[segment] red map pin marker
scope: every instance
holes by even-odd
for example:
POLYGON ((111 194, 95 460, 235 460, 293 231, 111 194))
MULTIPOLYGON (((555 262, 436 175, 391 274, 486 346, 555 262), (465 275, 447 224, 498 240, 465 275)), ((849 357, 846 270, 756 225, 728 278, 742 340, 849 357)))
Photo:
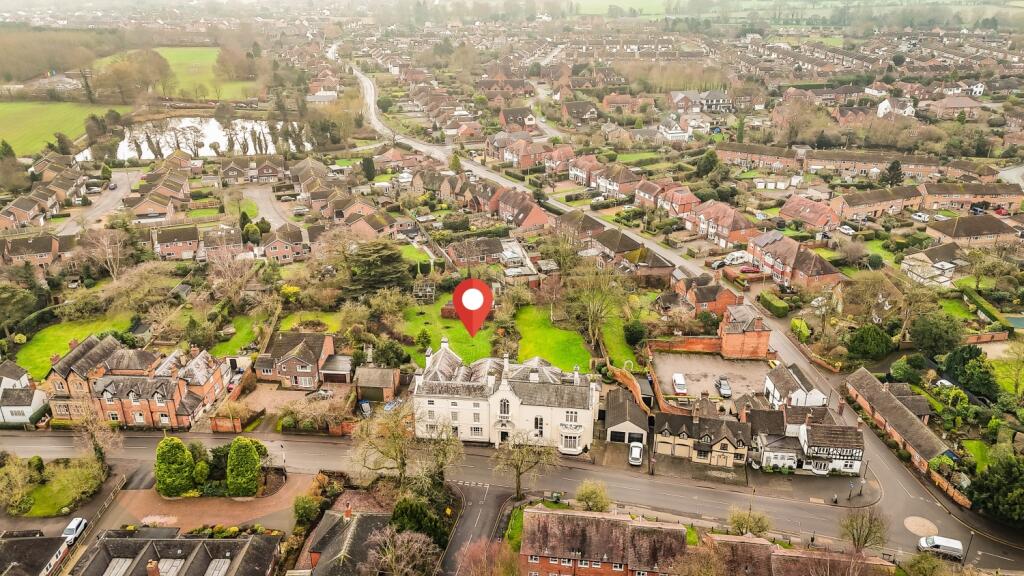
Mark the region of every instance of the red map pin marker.
POLYGON ((456 286, 453 295, 453 304, 457 314, 471 337, 475 337, 475 335, 483 324, 490 312, 493 304, 493 296, 488 284, 479 279, 471 278, 463 281, 456 286))

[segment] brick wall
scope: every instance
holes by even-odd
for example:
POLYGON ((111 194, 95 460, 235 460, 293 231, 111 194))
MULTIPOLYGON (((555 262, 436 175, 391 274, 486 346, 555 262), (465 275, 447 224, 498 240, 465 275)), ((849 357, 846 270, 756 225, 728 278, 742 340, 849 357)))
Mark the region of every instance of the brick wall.
POLYGON ((929 470, 929 478, 955 502, 961 506, 970 509, 972 506, 972 501, 956 488, 946 479, 933 470, 929 470))

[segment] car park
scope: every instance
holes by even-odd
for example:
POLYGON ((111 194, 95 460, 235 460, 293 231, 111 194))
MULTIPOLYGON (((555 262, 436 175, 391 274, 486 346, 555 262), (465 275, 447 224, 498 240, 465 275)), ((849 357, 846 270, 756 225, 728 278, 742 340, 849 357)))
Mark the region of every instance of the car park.
POLYGON ((920 212, 916 212, 912 214, 911 218, 916 221, 921 222, 929 222, 930 218, 927 214, 920 212))
POLYGON ((628 451, 628 463, 633 466, 639 466, 642 464, 644 447, 642 443, 638 442, 633 442, 629 444, 628 451))
POLYGON ((730 398, 732 395, 732 390, 728 379, 724 376, 720 376, 715 382, 715 386, 719 393, 722 398, 730 398))
POLYGON ((838 228, 838 231, 843 234, 850 236, 852 236, 856 233, 854 229, 847 225, 843 225, 838 228))
POLYGON ((69 523, 63 531, 62 535, 69 546, 75 543, 75 542, 85 530, 88 525, 88 521, 85 519, 80 517, 76 517, 69 523))
POLYGON ((682 373, 673 373, 672 378, 673 388, 677 395, 683 395, 687 394, 687 390, 685 378, 682 373))
POLYGON ((963 543, 957 540, 940 536, 928 536, 920 539, 917 545, 918 550, 924 552, 929 552, 957 560, 963 559, 964 555, 963 543))

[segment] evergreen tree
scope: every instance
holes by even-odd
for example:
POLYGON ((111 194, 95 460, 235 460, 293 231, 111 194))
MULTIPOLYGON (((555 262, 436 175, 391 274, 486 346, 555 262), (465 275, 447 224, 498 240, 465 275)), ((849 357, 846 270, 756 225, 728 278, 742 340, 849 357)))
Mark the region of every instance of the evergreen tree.
POLYGON ((1024 524, 1024 492, 1021 488, 1024 484, 1024 458, 1017 456, 1008 456, 991 463, 987 468, 974 479, 969 488, 969 494, 975 506, 997 518, 1017 526, 1024 524))
POLYGON ((84 91, 87 99, 89 103, 95 103, 95 96, 90 83, 89 78, 81 68, 79 72, 82 78, 84 91))
POLYGON ((372 157, 364 157, 361 162, 361 165, 364 176, 369 180, 373 180, 376 176, 376 169, 372 157))
POLYGON ((412 282, 408 264, 403 258, 398 248, 391 242, 387 240, 376 240, 359 245, 354 253, 350 255, 346 263, 349 270, 349 287, 355 295, 366 295, 371 294, 383 288, 392 287, 406 288, 412 282))
POLYGON ((156 489, 159 494, 169 497, 177 497, 193 488, 193 472, 195 467, 192 455, 182 440, 176 437, 166 437, 157 445, 154 472, 156 480, 156 489))
POLYGON ((229 496, 254 496, 259 488, 260 474, 260 460, 258 452, 251 439, 240 435, 232 441, 227 462, 227 484, 229 496))
POLYGON ((0 160, 7 158, 15 158, 16 156, 15 152, 12 146, 5 140, 0 140, 0 160))
POLYGON ((895 159, 881 175, 880 173, 879 180, 880 184, 890 187, 894 187, 901 186, 905 178, 900 161, 895 159))

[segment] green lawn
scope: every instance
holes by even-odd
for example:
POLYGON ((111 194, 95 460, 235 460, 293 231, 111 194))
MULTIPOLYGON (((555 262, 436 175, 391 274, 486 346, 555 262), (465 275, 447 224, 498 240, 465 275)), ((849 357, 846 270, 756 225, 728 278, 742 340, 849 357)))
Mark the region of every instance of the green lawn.
POLYGON ((954 317, 965 320, 970 320, 975 318, 976 316, 971 313, 967 305, 962 299, 956 298, 945 298, 940 300, 940 304, 944 312, 954 317))
POLYGON ((290 330, 297 327, 302 322, 317 319, 323 322, 326 326, 326 331, 332 333, 337 332, 340 328, 340 318, 336 312, 312 311, 299 311, 288 315, 281 320, 280 325, 280 330, 290 330))
POLYGON ((361 158, 346 158, 342 159, 335 159, 335 165, 343 167, 351 166, 360 162, 361 162, 361 158))
POLYGON ((980 474, 989 464, 989 446, 981 440, 963 440, 962 444, 965 450, 972 455, 976 463, 976 472, 980 474))
POLYGON ((225 210, 227 214, 238 217, 241 211, 247 213, 251 219, 255 220, 259 214, 258 206, 253 200, 246 198, 239 203, 231 202, 225 203, 225 210))
POLYGON ((523 510, 521 506, 513 509, 505 535, 505 539, 511 549, 517 553, 520 551, 523 526, 523 510))
POLYGON ((210 349, 210 353, 216 357, 236 356, 240 350, 252 342, 255 338, 255 328, 258 323, 265 320, 265 315, 254 316, 243 315, 234 317, 231 322, 235 330, 235 334, 228 340, 217 344, 210 349))
MULTIPOLYGON (((217 78, 214 72, 219 52, 218 47, 161 47, 156 49, 168 62, 175 74, 178 81, 178 91, 185 90, 193 94, 196 86, 200 83, 207 88, 207 98, 217 98, 215 86, 217 78)), ((249 81, 220 81, 220 99, 242 99, 256 94, 256 83, 249 81)), ((115 55, 99 60, 94 64, 97 69, 122 55, 115 55)))
POLYGON ((385 173, 383 174, 379 174, 374 177, 373 182, 389 182, 394 176, 395 174, 385 173))
POLYGON ((622 315, 616 315, 607 319, 602 328, 602 337, 607 354, 612 364, 620 368, 625 367, 626 361, 631 361, 635 370, 637 363, 635 355, 632 348, 626 342, 623 328, 624 318, 622 315))
POLYGON ((1003 390, 1010 393, 1014 392, 1014 369, 1012 361, 1003 359, 995 359, 990 361, 993 366, 998 384, 1003 390))
POLYGON ((69 350, 68 340, 74 339, 81 341, 93 334, 111 330, 127 330, 131 322, 131 314, 127 312, 112 313, 96 319, 65 322, 49 326, 39 331, 17 352, 16 362, 27 371, 33 379, 38 380, 45 378, 51 366, 50 358, 54 355, 64 356, 69 350))
POLYGON ((411 244, 403 244, 400 248, 403 258, 408 261, 415 263, 423 263, 430 262, 430 257, 422 250, 411 244))
MULTIPOLYGON (((403 332, 414 338, 424 329, 431 335, 431 348, 437 351, 442 336, 447 336, 450 346, 467 364, 482 358, 491 356, 490 342, 494 332, 493 323, 487 323, 478 331, 475 337, 470 337, 459 319, 447 319, 441 317, 441 308, 453 297, 447 293, 440 296, 433 304, 411 307, 405 310, 403 332)), ((424 366, 424 351, 414 344, 406 347, 407 351, 420 366, 424 366)))
POLYGON ((814 248, 814 252, 826 259, 830 259, 835 258, 841 256, 839 252, 825 247, 814 248))
MULTIPOLYGON (((966 287, 975 288, 975 277, 972 275, 968 275, 954 281, 954 285, 961 288, 966 287)), ((991 277, 983 276, 979 284, 979 288, 994 288, 997 279, 991 277)))
POLYGON ((63 102, 0 102, 0 139, 7 140, 18 156, 30 156, 42 150, 48 141, 54 141, 54 132, 63 132, 73 139, 84 134, 84 120, 91 114, 103 115, 109 108, 114 108, 123 113, 129 112, 130 106, 116 106, 92 105, 63 102))
POLYGON ((945 408, 944 404, 936 399, 925 389, 919 386, 911 384, 910 386, 914 393, 924 397, 929 403, 931 407, 937 414, 941 414, 945 408))
POLYGON ((590 355, 584 343, 583 337, 578 332, 560 329, 552 325, 547 307, 541 306, 527 306, 519 310, 516 317, 516 324, 521 336, 519 344, 519 356, 520 362, 537 355, 563 370, 571 371, 578 365, 583 371, 589 368, 590 355))
POLYGON ((199 208, 201 209, 190 210, 187 215, 191 218, 203 218, 212 216, 216 216, 220 213, 218 208, 199 208))
POLYGON ((658 157, 658 153, 654 152, 634 152, 630 153, 619 154, 617 157, 617 162, 628 163, 626 164, 640 160, 644 160, 658 157))
POLYGON ((895 255, 883 247, 883 240, 877 239, 864 242, 866 250, 871 254, 877 254, 881 256, 885 262, 891 265, 895 265, 895 255))

